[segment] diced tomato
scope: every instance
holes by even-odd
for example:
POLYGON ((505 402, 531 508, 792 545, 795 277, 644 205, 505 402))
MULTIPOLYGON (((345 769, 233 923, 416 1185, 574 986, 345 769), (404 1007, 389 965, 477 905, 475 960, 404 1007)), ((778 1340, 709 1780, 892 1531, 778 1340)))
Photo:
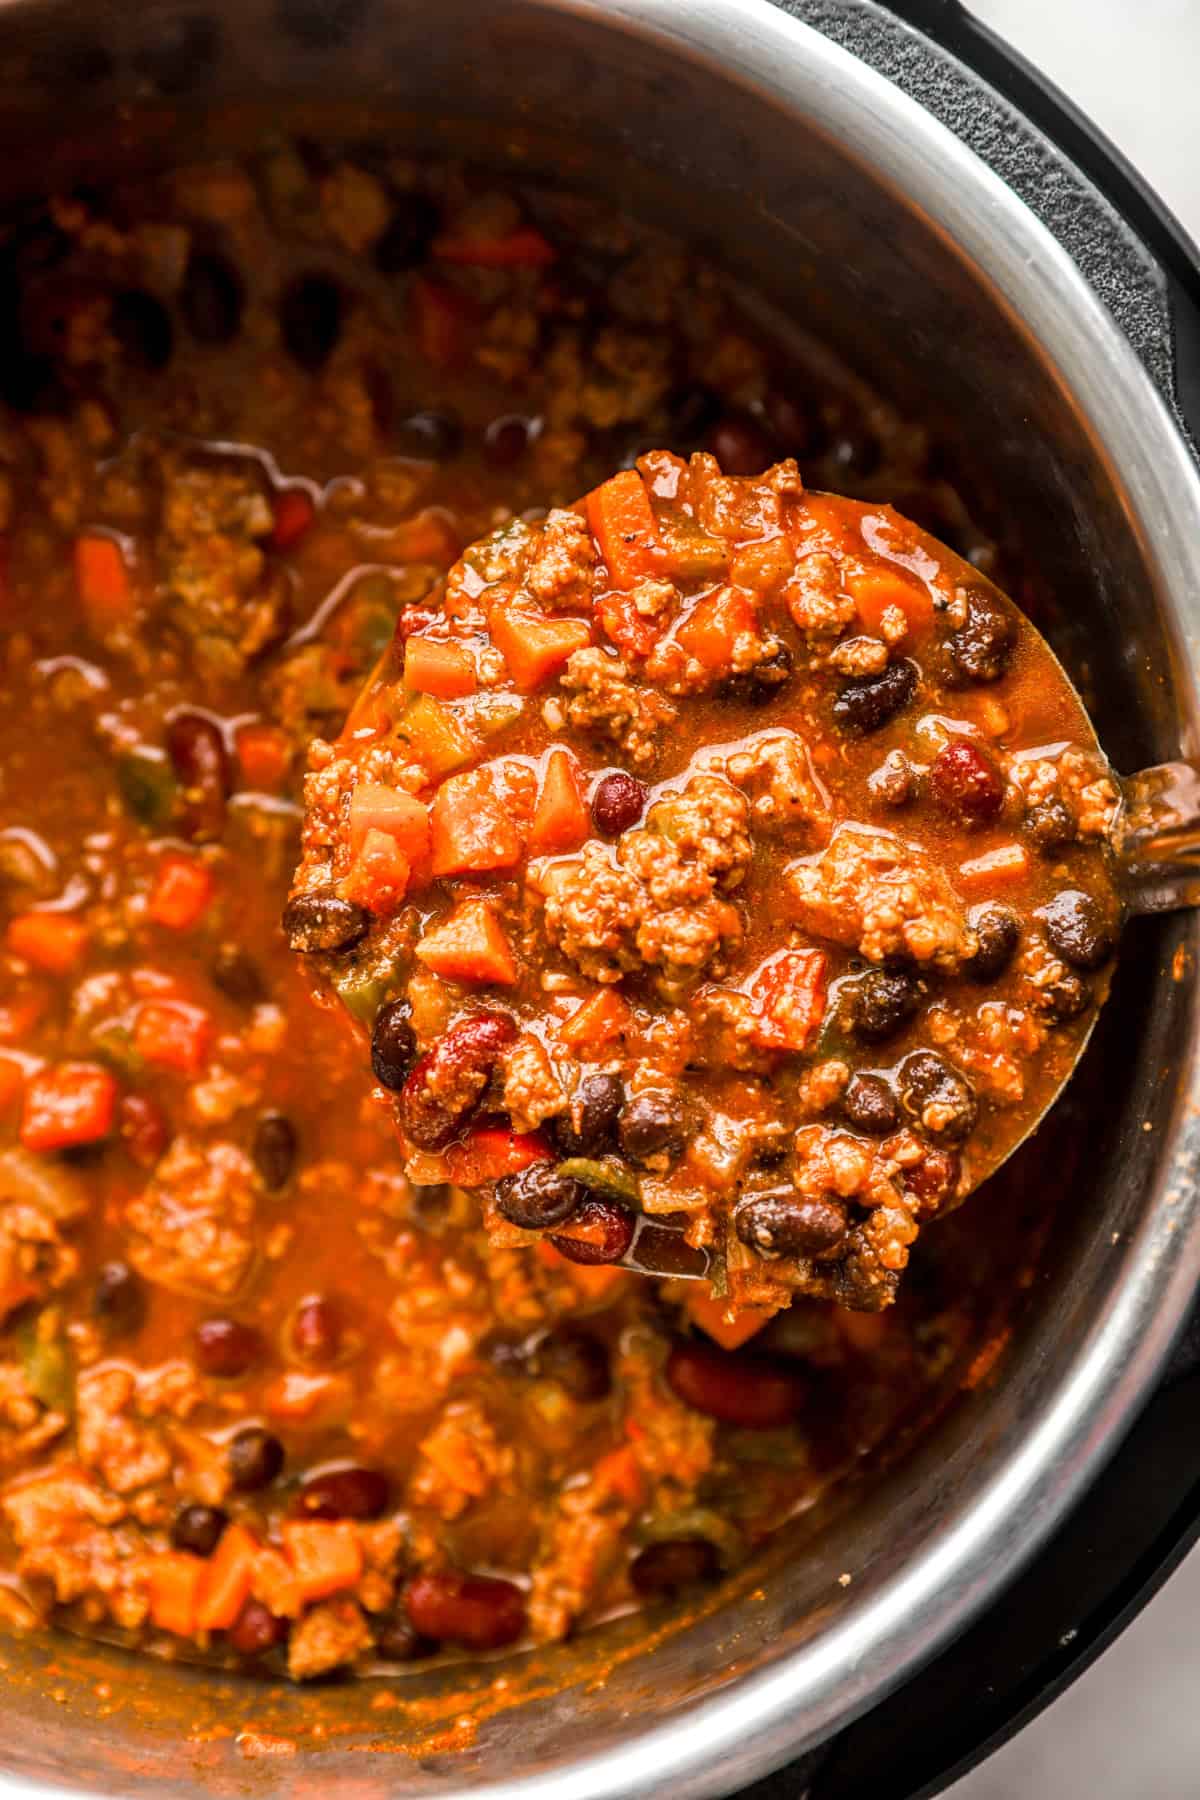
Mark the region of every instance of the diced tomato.
POLYGON ((435 877, 482 872, 515 866, 523 854, 523 840, 510 811, 502 801, 489 772, 484 768, 445 779, 434 798, 431 809, 432 872, 435 877))
POLYGON ((732 1308, 726 1300, 719 1299, 705 1289, 693 1291, 687 1300, 687 1312, 693 1323, 698 1326, 723 1349, 734 1352, 760 1331, 771 1319, 773 1312, 750 1308, 732 1308))
POLYGON ((444 1152, 448 1181, 469 1188, 481 1186, 539 1161, 552 1160, 553 1152, 540 1132, 518 1133, 504 1126, 480 1126, 471 1131, 462 1143, 452 1145, 444 1152))
POLYGON ((101 1065, 85 1062, 68 1062, 45 1067, 32 1076, 26 1084, 20 1131, 21 1143, 33 1151, 55 1151, 100 1141, 109 1136, 114 1126, 118 1089, 114 1076, 101 1065))
POLYGON ((250 1594, 256 1560, 260 1550, 259 1542, 241 1525, 232 1523, 227 1525, 213 1554, 208 1558, 196 1602, 196 1626, 202 1630, 225 1630, 235 1622, 250 1594))
POLYGON ((1002 888, 1023 882, 1029 874, 1029 856, 1023 845, 1015 842, 1001 845, 961 864, 959 868, 959 883, 973 892, 1002 888))
POLYGON ((150 1618, 156 1628, 182 1637, 192 1637, 197 1630, 196 1612, 200 1591, 208 1566, 202 1558, 185 1552, 163 1551, 153 1558, 147 1575, 147 1590, 150 1618))
POLYGON ((374 782, 359 782, 352 795, 349 812, 349 841, 352 852, 357 854, 370 831, 382 832, 394 839, 411 865, 421 865, 427 862, 430 851, 430 823, 428 807, 409 793, 374 782))
POLYGON ((114 537, 98 534, 86 534, 76 539, 74 552, 76 580, 80 601, 91 629, 100 637, 130 621, 133 604, 133 589, 121 544, 114 537))
POLYGON ((587 496, 586 511, 589 527, 598 544, 613 587, 628 589, 660 568, 663 562, 663 554, 654 513, 641 476, 633 469, 621 471, 587 496))
POLYGON ((154 923, 176 930, 186 930, 197 924, 209 905, 214 891, 213 877, 207 866, 194 858, 180 854, 172 854, 163 858, 157 867, 147 903, 147 915, 154 923))
POLYGON ((316 507, 310 492, 301 485, 279 489, 274 498, 274 525, 271 537, 272 546, 279 551, 285 551, 295 546, 308 532, 316 519, 316 507))
POLYGON ((633 1026, 633 1017, 627 1002, 614 987, 607 986, 600 989, 581 1004, 559 1028, 558 1037, 566 1047, 585 1053, 588 1049, 599 1049, 628 1032, 633 1026))
POLYGON ((69 973, 79 965, 89 940, 89 930, 82 920, 65 913, 35 911, 17 915, 10 921, 6 934, 7 947, 13 953, 44 973, 63 975, 69 973))
POLYGON ((910 632, 917 634, 932 625, 934 612, 931 596, 923 584, 896 571, 878 567, 849 578, 848 587, 864 629, 875 636, 880 633, 883 614, 888 608, 897 607, 905 616, 910 632))
POLYGON ((557 251, 537 229, 525 224, 499 237, 470 237, 447 234, 437 237, 432 244, 432 254, 440 260, 463 265, 497 268, 526 267, 544 267, 556 260, 557 251))
POLYGON ((573 850, 586 840, 591 831, 591 819, 581 786, 577 761, 567 750, 557 746, 549 754, 530 831, 529 848, 533 854, 546 854, 573 850))
POLYGON ((735 648, 739 637, 757 633, 757 614, 753 597, 744 590, 727 586, 702 599, 675 630, 675 640, 688 656, 711 674, 726 674, 734 668, 735 648))
POLYGON ((476 668, 470 655, 460 644, 414 635, 405 641, 403 681, 405 687, 411 690, 431 694, 444 700, 469 696, 477 690, 476 668))
POLYGON ((630 1281, 640 1279, 618 1265, 610 1264, 586 1264, 576 1263, 563 1256, 547 1238, 539 1238, 534 1246, 534 1252, 543 1264, 568 1276, 584 1297, 597 1303, 612 1297, 614 1291, 630 1281))
POLYGON ((810 1047, 822 1023, 826 1005, 827 961, 823 952, 815 949, 777 951, 766 960, 751 980, 748 991, 755 1010, 755 1038, 765 1049, 801 1053, 810 1047))
POLYGON ((343 896, 379 916, 388 917, 396 911, 403 901, 411 879, 411 865, 394 836, 371 828, 366 833, 341 886, 343 896))
POLYGON ((493 641, 502 654, 515 685, 521 692, 532 692, 561 670, 573 653, 591 644, 592 630, 585 620, 567 617, 550 618, 511 606, 497 606, 492 612, 490 624, 493 641))
POLYGON ((304 1602, 311 1602, 356 1585, 362 1575, 363 1557, 361 1543, 354 1525, 347 1521, 311 1521, 291 1520, 283 1523, 280 1532, 286 1554, 293 1568, 304 1602))
POLYGON ((251 721, 238 728, 235 741, 242 786, 252 790, 274 792, 283 786, 291 769, 293 754, 291 741, 282 729, 262 721, 251 721))
POLYGON ((457 289, 418 275, 409 282, 410 322, 418 348, 426 359, 440 369, 453 368, 464 359, 470 338, 478 322, 479 312, 473 300, 457 289))
POLYGON ((415 956, 430 970, 449 981, 513 985, 517 979, 517 969, 508 940, 489 901, 483 898, 470 898, 460 902, 444 922, 428 930, 416 947, 415 956))
POLYGON ((624 654, 640 657, 648 656, 660 639, 669 621, 669 611, 648 615, 638 612, 632 593, 622 590, 616 590, 601 597, 597 604, 597 615, 607 636, 624 654))
POLYGON ((202 1008, 177 1000, 146 1001, 138 1011, 134 1032, 134 1047, 148 1064, 184 1075, 194 1075, 203 1067, 212 1033, 211 1019, 202 1008))

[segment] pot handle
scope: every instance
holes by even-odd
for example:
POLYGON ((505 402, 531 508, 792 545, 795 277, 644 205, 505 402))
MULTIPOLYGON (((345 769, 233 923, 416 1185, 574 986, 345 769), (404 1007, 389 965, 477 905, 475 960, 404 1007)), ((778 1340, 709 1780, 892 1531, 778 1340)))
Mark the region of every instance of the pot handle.
POLYGON ((1123 328, 1196 449, 1200 442, 1200 250, 1171 211, 1096 125, 1040 71, 970 12, 962 0, 881 0, 877 6, 856 8, 854 24, 834 23, 826 0, 783 0, 901 86, 958 135, 1030 205, 1080 267, 1123 328), (958 59, 981 85, 974 99, 983 103, 982 119, 967 98, 965 105, 918 52, 903 25, 919 31, 934 49, 958 59), (1053 182, 1047 180, 1045 139, 1056 153, 1053 182), (906 43, 897 45, 897 20, 906 43))

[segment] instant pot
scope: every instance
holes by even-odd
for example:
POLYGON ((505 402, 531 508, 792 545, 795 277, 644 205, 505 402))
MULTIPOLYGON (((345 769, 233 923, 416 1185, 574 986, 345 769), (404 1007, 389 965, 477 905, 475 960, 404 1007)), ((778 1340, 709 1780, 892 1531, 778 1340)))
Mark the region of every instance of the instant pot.
MULTIPOLYGON (((28 0, 6 0, 0 11, 3 175, 14 193, 214 144, 265 117, 352 120, 607 190, 697 241, 767 308, 823 338, 907 414, 929 420, 1055 603, 1044 623, 1072 674, 1085 681, 1102 742, 1125 770, 1193 754, 1200 703, 1200 479, 1188 422, 1200 432, 1200 264, 1176 223, 1082 117, 951 0, 552 0, 28 0)), ((455 1674, 288 1689, 68 1639, 13 1639, 0 1646, 0 1791, 11 1795, 272 1796, 394 1800, 469 1792, 493 1800, 621 1800, 644 1795, 912 1796, 934 1792, 1047 1701, 1118 1630, 1191 1544, 1200 1520, 1200 1332, 1186 1329, 1200 1262, 1196 919, 1179 914, 1134 922, 1125 939, 1114 995, 1071 1093, 1024 1155, 1017 1181, 1048 1185, 1057 1204, 1041 1268, 998 1363, 838 1513, 796 1522, 768 1557, 702 1612, 681 1620, 617 1621, 532 1671, 518 1658, 455 1674)), ((1004 1205, 1012 1187, 980 1192, 972 1206, 1004 1205)))

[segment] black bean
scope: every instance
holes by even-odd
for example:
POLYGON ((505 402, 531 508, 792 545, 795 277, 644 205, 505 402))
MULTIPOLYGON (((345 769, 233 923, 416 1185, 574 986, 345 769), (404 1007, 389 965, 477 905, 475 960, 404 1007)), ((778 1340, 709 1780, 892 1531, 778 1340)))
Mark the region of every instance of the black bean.
POLYGON ((902 971, 874 968, 842 984, 840 992, 846 1025, 857 1037, 868 1042, 881 1042, 899 1032, 913 1017, 919 1008, 923 997, 922 985, 914 976, 902 971))
POLYGON ((288 901, 282 916, 282 927, 290 949, 305 954, 346 950, 359 942, 369 929, 370 915, 365 909, 328 891, 307 891, 294 896, 288 901))
POLYGON ((1030 998, 1030 1005, 1054 1024, 1067 1023, 1082 1015, 1090 1006, 1091 992, 1087 984, 1076 973, 1065 971, 1058 979, 1033 991, 1030 998))
POLYGON ((561 1175, 552 1163, 540 1160, 504 1177, 495 1184, 494 1197, 496 1208, 506 1220, 523 1229, 544 1229, 562 1224, 574 1215, 586 1196, 586 1190, 569 1176, 561 1175))
POLYGON ((843 1243, 847 1228, 847 1216, 844 1204, 830 1197, 803 1197, 790 1187, 751 1196, 740 1202, 733 1215, 736 1234, 744 1244, 762 1256, 810 1257, 826 1253, 843 1243))
POLYGON ((334 1299, 325 1295, 311 1295, 300 1301, 291 1320, 290 1341, 294 1352, 305 1361, 316 1364, 327 1364, 335 1362, 341 1352, 343 1337, 341 1312, 334 1299))
POLYGON ((670 1164, 678 1160, 685 1146, 685 1121, 683 1104, 679 1093, 662 1089, 650 1089, 637 1094, 627 1101, 621 1112, 619 1130, 621 1148, 630 1159, 641 1164, 660 1159, 670 1164))
POLYGON ((973 683, 991 683, 1001 678, 1007 670, 1015 648, 1016 632, 1014 621, 995 599, 980 590, 968 594, 966 622, 947 639, 948 677, 973 683))
POLYGON ((185 1505, 175 1516, 171 1529, 171 1542, 174 1548, 206 1557, 213 1553, 228 1522, 228 1515, 221 1509, 208 1505, 196 1503, 185 1505))
POLYGON ((196 1360, 203 1372, 214 1377, 231 1378, 241 1375, 261 1360, 264 1348, 261 1336, 255 1328, 242 1322, 223 1317, 201 1320, 195 1328, 194 1337, 196 1360))
POLYGON ((832 708, 834 719, 843 727, 866 735, 882 728, 909 702, 916 688, 918 672, 915 664, 905 659, 891 664, 878 675, 851 678, 843 684, 832 708))
POLYGON ((238 1654, 248 1657, 258 1657, 285 1641, 289 1630, 288 1620, 275 1615, 259 1600, 251 1598, 246 1601, 228 1634, 228 1642, 238 1654))
POLYGON ((558 1382, 573 1399, 586 1403, 599 1401, 609 1394, 612 1385, 608 1349, 599 1339, 579 1329, 560 1327, 549 1332, 538 1344, 532 1359, 534 1371, 538 1376, 558 1382))
POLYGON ((194 842, 218 839, 225 828, 227 798, 232 788, 232 776, 221 730, 215 721, 200 713, 186 711, 175 714, 167 725, 166 748, 183 790, 183 809, 180 821, 182 833, 194 842))
POLYGON ((598 1072, 583 1077, 575 1091, 568 1111, 552 1119, 551 1129, 555 1146, 563 1156, 595 1156, 615 1147, 619 1115, 624 1101, 624 1084, 616 1073, 598 1072))
POLYGON ((260 1426, 247 1426, 238 1431, 228 1445, 227 1458, 231 1483, 240 1492, 260 1491, 275 1480, 284 1467, 284 1451, 280 1440, 260 1426))
POLYGON ((303 1484, 297 1500, 297 1511, 303 1517, 326 1520, 339 1519, 371 1520, 380 1517, 387 1509, 390 1498, 390 1487, 386 1476, 376 1469, 353 1465, 325 1471, 312 1477, 303 1484))
POLYGON ((493 465, 500 467, 511 467, 520 461, 527 451, 531 436, 529 422, 521 415, 509 414, 493 419, 486 428, 483 441, 486 456, 493 465))
POLYGON ((93 1312, 107 1333, 112 1336, 127 1335, 139 1329, 145 1318, 146 1298, 141 1279, 125 1261, 114 1260, 103 1265, 98 1274, 93 1292, 93 1312))
POLYGON ((389 275, 401 273, 415 267, 425 259, 432 240, 439 228, 439 214, 437 206, 429 196, 416 189, 399 193, 394 200, 390 221, 374 248, 374 261, 381 273, 389 275))
POLYGON ((240 329, 245 299, 243 283, 235 267, 226 257, 210 251, 194 250, 188 260, 180 297, 180 309, 187 329, 198 342, 207 345, 224 345, 234 341, 240 329))
POLYGON ((964 964, 964 971, 970 979, 980 983, 995 981, 1008 966, 1019 942, 1021 930, 1020 920, 1011 909, 998 902, 986 902, 970 910, 967 923, 978 939, 978 949, 964 964))
POLYGON ((251 1148, 252 1158, 265 1187, 272 1192, 282 1189, 290 1179, 296 1159, 298 1144, 296 1130, 289 1118, 282 1113, 271 1112, 262 1115, 257 1122, 251 1148))
POLYGON ((406 999, 397 999, 383 1006, 376 1017, 372 1032, 371 1047, 371 1064, 376 1078, 386 1089, 397 1090, 402 1088, 416 1060, 417 1040, 411 1022, 411 1006, 406 999))
POLYGON ((1049 944, 1058 957, 1075 969, 1093 972, 1109 959, 1115 947, 1115 934, 1099 904, 1091 894, 1081 890, 1065 889, 1039 910, 1049 944))
POLYGON ((622 771, 614 771, 599 778, 591 797, 591 813, 597 830, 605 836, 615 837, 636 825, 641 818, 647 801, 647 790, 640 781, 622 771))
POLYGON ((664 1540, 648 1545, 637 1554, 630 1567, 630 1581, 636 1592, 646 1598, 668 1597, 687 1587, 715 1579, 720 1573, 720 1558, 714 1546, 706 1539, 695 1536, 664 1540))
POLYGON ((114 296, 110 314, 110 328, 123 353, 132 361, 152 372, 164 369, 171 357, 174 333, 169 313, 161 301, 143 290, 128 290, 114 296))
POLYGON ((880 1076, 860 1071, 852 1075, 842 1096, 841 1109, 848 1123, 868 1135, 883 1137, 897 1130, 900 1120, 898 1103, 889 1084, 880 1076))
POLYGON ((742 412, 728 412, 707 433, 706 448, 715 456, 724 474, 735 476, 753 476, 761 474, 775 459, 775 446, 770 434, 763 424, 750 414, 742 412))
POLYGON ((720 691, 723 698, 735 703, 756 707, 770 703, 793 673, 793 659, 787 647, 780 642, 770 656, 748 670, 737 673, 723 683, 720 691))
POLYGON ((583 1265, 600 1265, 620 1262, 633 1241, 636 1223, 634 1215, 615 1202, 594 1194, 588 1194, 570 1222, 580 1235, 574 1237, 568 1233, 551 1233, 550 1241, 567 1260, 583 1265))
POLYGON ((298 365, 310 373, 317 373, 329 359, 340 336, 344 306, 342 290, 335 278, 321 273, 310 273, 296 278, 284 289, 279 302, 279 319, 282 341, 287 352, 298 365))
POLYGON ((436 1652, 437 1644, 421 1636, 403 1612, 394 1612, 376 1621, 373 1627, 376 1654, 386 1661, 404 1663, 430 1656, 436 1652))
POLYGON ((451 460, 462 450, 464 439, 462 423, 456 414, 443 410, 426 410, 409 414, 394 427, 393 444, 399 454, 416 460, 443 462, 451 460))
POLYGON ((230 999, 247 1006, 258 1004, 266 998, 267 989, 258 967, 250 955, 239 945, 228 943, 218 946, 210 970, 211 978, 215 986, 230 999))
POLYGON ((930 1136, 946 1142, 958 1142, 968 1136, 976 1121, 977 1108, 973 1090, 965 1077, 936 1052, 921 1050, 908 1055, 899 1067, 898 1084, 902 1106, 930 1136))
POLYGON ((1073 842, 1076 836, 1075 820, 1061 799, 1051 798, 1030 808, 1025 818, 1025 829, 1041 851, 1051 854, 1073 842))

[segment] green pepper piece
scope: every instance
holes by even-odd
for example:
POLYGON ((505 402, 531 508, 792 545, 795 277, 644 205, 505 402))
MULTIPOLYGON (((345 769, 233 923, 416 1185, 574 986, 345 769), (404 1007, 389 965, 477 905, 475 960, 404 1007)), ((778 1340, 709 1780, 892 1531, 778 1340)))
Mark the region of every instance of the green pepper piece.
POLYGON ((525 709, 525 701, 520 695, 503 693, 482 693, 472 698, 470 705, 470 717, 473 726, 486 738, 494 737, 516 722, 522 715, 525 709))
POLYGON ((720 578, 725 572, 729 552, 727 543, 704 532, 689 520, 672 520, 659 526, 664 537, 671 574, 677 579, 700 580, 706 577, 720 578))
POLYGON ((407 746, 433 777, 441 777, 474 761, 478 754, 478 744, 467 728, 461 715, 433 696, 421 693, 410 702, 392 728, 392 737, 407 746))
POLYGON ((28 1386, 37 1399, 50 1410, 69 1415, 74 1411, 75 1387, 74 1362, 70 1345, 62 1328, 60 1318, 56 1310, 52 1316, 42 1313, 23 1322, 17 1333, 19 1354, 28 1386))
POLYGON ((116 778, 123 803, 128 811, 143 824, 154 829, 160 829, 170 821, 175 809, 178 793, 178 784, 170 763, 162 752, 148 747, 139 747, 119 755, 116 762, 116 778))
POLYGON ((131 1029, 115 1020, 105 1020, 94 1027, 90 1034, 90 1042, 95 1052, 119 1072, 126 1075, 136 1075, 144 1069, 144 1059, 136 1048, 131 1029))
POLYGON ((329 982, 353 1019, 370 1027, 383 1004, 392 996, 394 977, 391 966, 368 963, 329 967, 328 975, 329 982))
POLYGON ((558 1164, 557 1173, 574 1180, 590 1190, 617 1200, 628 1206, 638 1207, 640 1203, 640 1189, 637 1179, 628 1167, 614 1160, 604 1160, 573 1156, 558 1164))

